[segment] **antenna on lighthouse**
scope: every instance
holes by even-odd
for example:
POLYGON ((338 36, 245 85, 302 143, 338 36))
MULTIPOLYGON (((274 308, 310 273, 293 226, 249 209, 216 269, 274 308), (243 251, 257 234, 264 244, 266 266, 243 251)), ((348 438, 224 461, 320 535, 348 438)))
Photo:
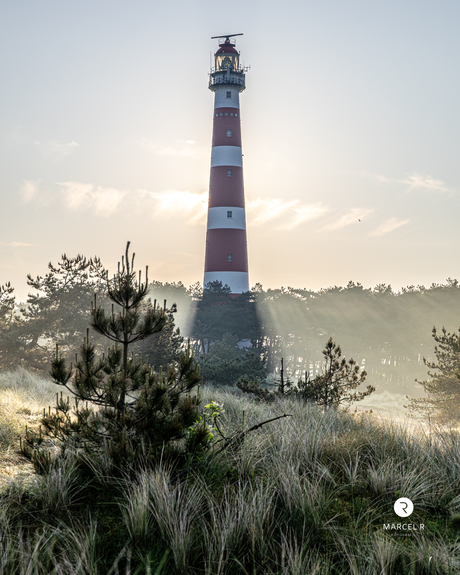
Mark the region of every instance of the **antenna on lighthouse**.
POLYGON ((243 35, 243 33, 239 33, 237 34, 225 35, 221 35, 213 37, 210 38, 212 39, 216 39, 225 38, 226 43, 227 42, 230 42, 229 38, 237 36, 243 35))

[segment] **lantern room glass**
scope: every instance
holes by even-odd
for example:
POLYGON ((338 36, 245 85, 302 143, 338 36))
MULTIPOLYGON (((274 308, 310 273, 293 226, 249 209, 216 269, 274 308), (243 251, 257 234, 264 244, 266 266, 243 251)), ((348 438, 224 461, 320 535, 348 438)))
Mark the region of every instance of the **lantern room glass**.
POLYGON ((238 70, 239 60, 239 55, 234 53, 227 53, 223 53, 217 54, 215 58, 216 62, 216 69, 217 71, 221 70, 225 70, 229 68, 236 70, 238 70))

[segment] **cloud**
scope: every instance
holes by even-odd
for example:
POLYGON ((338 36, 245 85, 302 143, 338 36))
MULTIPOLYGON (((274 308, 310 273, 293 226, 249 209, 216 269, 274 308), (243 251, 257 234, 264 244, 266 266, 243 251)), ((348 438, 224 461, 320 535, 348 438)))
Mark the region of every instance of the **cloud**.
POLYGON ((210 153, 209 149, 203 150, 196 147, 196 142, 193 140, 176 140, 173 142, 167 142, 160 140, 150 140, 147 138, 140 139, 140 145, 154 155, 165 156, 177 156, 200 157, 210 157, 210 153))
POLYGON ((37 244, 33 244, 21 242, 17 242, 13 241, 14 242, 0 242, 0 245, 4 246, 13 247, 30 247, 35 245, 37 244))
POLYGON ((207 212, 208 196, 208 192, 194 193, 188 191, 168 190, 157 192, 152 192, 145 190, 139 190, 140 196, 137 203, 142 203, 142 198, 152 199, 153 205, 151 209, 154 215, 161 213, 169 217, 186 214, 189 218, 189 223, 197 223, 204 218, 207 212))
POLYGON ((433 178, 432 176, 423 174, 416 173, 409 175, 402 179, 392 178, 377 174, 372 174, 364 172, 363 175, 375 179, 380 184, 401 184, 408 186, 407 191, 417 190, 451 195, 455 194, 455 190, 447 186, 445 182, 433 178))
POLYGON ((287 201, 280 198, 257 198, 247 202, 248 219, 251 226, 256 226, 263 225, 275 219, 285 216, 289 216, 290 220, 278 226, 277 230, 288 230, 296 227, 303 222, 317 218, 330 210, 326 207, 321 205, 321 203, 311 204, 300 204, 298 200, 293 200, 287 201))
POLYGON ((48 140, 43 142, 39 141, 35 141, 34 144, 47 156, 49 156, 58 161, 72 153, 79 145, 77 142, 73 141, 65 143, 57 140, 48 140))
MULTIPOLYGON (((148 190, 124 191, 114 188, 106 188, 90 183, 69 181, 56 183, 60 186, 59 196, 65 208, 71 211, 80 211, 89 210, 99 216, 109 217, 123 210, 128 215, 137 215, 148 212, 153 217, 161 214, 166 217, 185 217, 188 224, 201 224, 205 222, 208 206, 208 192, 193 193, 187 190, 165 190, 154 192, 148 190)), ((268 197, 259 198, 247 201, 246 208, 249 224, 254 227, 268 224, 276 221, 278 230, 291 230, 304 222, 319 218, 330 209, 319 202, 314 204, 303 204, 296 200, 286 200, 279 198, 268 197)), ((21 189, 24 201, 38 201, 43 204, 44 194, 38 194, 38 186, 32 182, 26 181, 21 189)))
POLYGON ((304 205, 300 205, 294 208, 295 215, 291 222, 279 227, 278 230, 285 230, 292 229, 297 226, 304 222, 312 220, 322 216, 329 211, 329 208, 322 206, 319 202, 315 204, 304 205))
POLYGON ((23 203, 28 203, 37 197, 39 189, 38 184, 30 180, 24 180, 23 184, 20 189, 20 193, 22 197, 23 203))
POLYGON ((270 221, 283 215, 288 211, 293 209, 296 204, 298 204, 298 200, 286 201, 279 198, 257 198, 247 202, 246 205, 250 222, 254 226, 262 225, 270 221))
MULTIPOLYGON (((138 215, 149 211, 153 215, 162 214, 172 217, 187 215, 191 223, 195 223, 206 216, 208 192, 192 193, 188 191, 166 190, 159 192, 151 192, 147 190, 126 191, 111 187, 96 186, 95 184, 74 181, 56 182, 60 188, 58 196, 66 209, 73 211, 91 210, 96 216, 109 217, 123 210, 128 215, 138 215)), ((21 189, 21 193, 24 201, 42 203, 46 195, 38 192, 38 186, 30 181, 25 181, 21 189)), ((56 201, 56 193, 51 197, 56 201)))
POLYGON ((400 180, 400 183, 406 184, 409 186, 409 190, 415 190, 419 189, 426 190, 432 192, 452 194, 455 191, 447 187, 445 183, 440 180, 436 180, 430 176, 418 174, 414 174, 409 176, 403 180, 400 180))
POLYGON ((373 236, 381 236, 385 234, 389 233, 400 227, 404 226, 410 221, 409 219, 403 220, 399 220, 396 216, 385 221, 373 231, 370 235, 373 236))
POLYGON ((106 188, 78 182, 57 182, 62 187, 61 194, 64 205, 70 210, 90 209, 94 211, 97 216, 109 217, 118 211, 121 207, 123 199, 128 193, 114 188, 106 188))
POLYGON ((324 226, 323 230, 330 231, 340 229, 350 225, 358 223, 367 216, 375 210, 371 208, 351 208, 347 213, 343 215, 338 219, 324 226))

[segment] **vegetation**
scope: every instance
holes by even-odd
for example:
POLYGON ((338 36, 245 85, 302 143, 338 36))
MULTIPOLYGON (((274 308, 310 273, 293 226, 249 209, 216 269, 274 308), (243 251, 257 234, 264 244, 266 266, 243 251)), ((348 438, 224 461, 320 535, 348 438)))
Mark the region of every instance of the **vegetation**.
MULTIPOLYGON (((165 365, 184 348, 179 338, 189 339, 196 356, 205 355, 213 347, 209 344, 222 341, 225 333, 231 333, 239 340, 249 338, 252 345, 251 351, 264 363, 267 373, 279 376, 280 361, 283 357, 293 379, 298 380, 308 371, 312 380, 321 372, 325 339, 331 337, 350 350, 357 363, 364 366, 372 383, 380 389, 415 397, 422 396, 423 388, 414 383, 415 379, 423 380, 426 374, 423 357, 433 361, 430 333, 433 325, 445 325, 448 330, 455 329, 452 318, 460 314, 460 283, 449 278, 445 284, 434 284, 430 286, 410 286, 398 292, 383 284, 367 289, 358 283, 349 282, 345 287, 334 286, 316 292, 292 287, 265 290, 258 284, 249 292, 234 299, 218 281, 203 290, 198 284, 186 288, 181 282, 165 283, 154 281, 149 285, 149 298, 178 304, 178 312, 174 314, 175 325, 146 341, 134 353, 148 354, 151 363, 157 367, 165 365), (166 350, 160 352, 154 339, 164 339, 168 329, 172 337, 160 343, 166 350)), ((99 302, 103 303, 105 284, 103 266, 81 256, 74 258, 64 256, 60 262, 49 265, 48 273, 28 280, 34 290, 25 305, 17 303, 10 285, 11 293, 0 293, 0 367, 6 370, 19 365, 47 371, 54 349, 52 342, 59 339, 61 352, 69 359, 78 349, 85 333, 88 319, 88 305, 96 288, 99 302), (93 268, 78 269, 83 260, 93 263, 93 268)), ((95 336, 92 343, 99 343, 95 336)))
POLYGON ((0 363, 4 368, 13 364, 17 357, 17 336, 15 332, 18 325, 19 321, 16 315, 16 299, 14 295, 14 289, 9 282, 4 285, 0 285, 0 363))
POLYGON ((114 473, 127 468, 151 467, 161 460, 175 463, 198 451, 206 443, 208 430, 205 425, 189 431, 198 420, 198 399, 190 394, 201 380, 198 367, 189 349, 179 357, 177 364, 170 365, 166 373, 152 369, 148 362, 129 354, 130 345, 162 330, 166 323, 166 309, 159 309, 155 303, 141 315, 140 308, 147 295, 148 287, 147 269, 144 284, 133 270, 134 254, 130 265, 128 241, 125 255, 117 273, 107 286, 107 296, 112 302, 112 312, 107 314, 103 307, 97 306, 95 295, 91 325, 94 330, 114 343, 102 357, 97 357, 94 344, 90 343, 89 330, 74 365, 69 366, 56 347, 56 354, 52 364, 51 375, 55 383, 66 388, 74 397, 75 403, 61 396, 54 410, 43 414, 44 433, 28 432, 21 449, 39 471, 48 471, 51 465, 54 448, 45 439, 53 438, 59 441, 62 457, 66 457, 69 451, 77 454, 81 452, 97 464, 104 458, 109 462, 110 473, 114 473))
POLYGON ((316 292, 292 287, 265 290, 258 284, 244 298, 232 298, 222 293, 223 287, 215 284, 207 294, 196 289, 188 293, 195 312, 195 327, 181 330, 186 336, 190 335, 198 350, 202 350, 207 341, 220 342, 226 330, 239 338, 250 337, 253 351, 264 360, 267 372, 278 377, 282 357, 289 368, 291 379, 298 380, 308 371, 312 379, 322 372, 324 341, 329 337, 349 350, 358 364, 363 365, 374 387, 416 397, 422 394, 422 388, 415 383, 416 378, 422 380, 425 376, 424 356, 432 362, 432 341, 430 335, 433 324, 442 324, 454 330, 453 318, 460 315, 460 283, 449 278, 445 284, 434 284, 430 286, 409 286, 396 293, 390 286, 381 284, 367 289, 358 283, 350 282, 344 287, 333 286, 316 292))
POLYGON ((212 383, 215 385, 235 385, 239 378, 244 377, 261 381, 265 380, 267 375, 265 365, 265 360, 253 351, 238 347, 238 337, 227 333, 221 339, 211 343, 207 354, 202 354, 199 358, 201 373, 204 383, 212 383))
POLYGON ((195 319, 190 336, 196 341, 197 350, 206 352, 209 343, 221 340, 226 333, 230 333, 236 336, 237 340, 249 338, 256 349, 260 349, 262 335, 260 329, 260 323, 256 309, 254 294, 250 292, 243 294, 236 298, 230 295, 230 288, 222 285, 221 281, 215 281, 207 284, 202 291, 195 290, 196 308, 195 319))
POLYGON ((151 573, 161 575, 226 575, 265 574, 371 575, 378 573, 417 575, 424 573, 453 575, 460 571, 460 553, 458 523, 460 482, 460 442, 458 433, 439 429, 411 431, 406 427, 365 415, 358 416, 335 410, 322 411, 312 404, 304 405, 287 396, 270 403, 254 403, 250 398, 207 387, 201 392, 205 406, 215 402, 222 407, 219 424, 227 434, 264 420, 286 413, 293 414, 246 436, 235 448, 204 455, 202 466, 178 478, 167 464, 114 477, 100 464, 89 483, 72 457, 55 460, 48 473, 27 482, 10 482, 0 495, 1 536, 0 543, 0 573, 77 574, 151 573), (405 537, 398 537, 398 531, 384 530, 383 525, 402 523, 393 510, 394 501, 403 495, 415 502, 410 524, 426 526, 423 531, 412 531, 405 537))
POLYGON ((310 379, 307 373, 304 381, 299 380, 296 393, 305 400, 309 400, 326 409, 333 407, 337 408, 342 405, 350 406, 354 402, 362 400, 375 391, 375 387, 368 385, 366 391, 354 391, 366 380, 367 372, 361 369, 353 359, 347 360, 343 357, 340 346, 330 338, 323 351, 324 359, 323 373, 318 375, 314 379, 310 379))
POLYGON ((350 351, 359 365, 364 365, 370 379, 377 388, 417 396, 421 391, 414 382, 415 378, 424 379, 423 355, 431 362, 432 346, 430 334, 433 325, 439 324, 456 328, 453 318, 460 315, 460 287, 458 281, 449 279, 444 285, 420 286, 411 286, 395 293, 390 286, 379 285, 372 289, 366 289, 362 285, 351 282, 345 287, 332 287, 315 292, 306 289, 284 288, 256 292, 254 297, 262 327, 268 373, 277 370, 282 356, 296 379, 307 371, 313 379, 322 369, 322 351, 325 339, 330 337, 350 351))
MULTIPOLYGON (((444 286, 409 288, 396 295, 388 285, 365 291, 358 283, 315 293, 291 288, 265 291, 260 286, 236 299, 218 282, 203 290, 196 286, 149 284, 134 273, 128 250, 113 281, 97 263, 93 277, 88 259, 63 257, 62 266, 52 266, 48 275, 29 282, 42 293, 21 314, 9 283, 0 288, 1 359, 7 367, 16 341, 19 357, 40 368, 50 351, 50 337, 60 338, 52 365, 52 378, 63 390, 54 410, 42 411, 49 403, 51 382, 20 368, 0 375, 0 574, 44 574, 295 575, 454 574, 460 572, 460 434, 434 423, 416 428, 338 409, 370 395, 375 389, 357 390, 370 370, 372 382, 417 358, 422 344, 420 310, 428 310, 424 322, 436 311, 460 309, 460 287, 454 279, 444 286), (173 292, 181 302, 190 300, 197 314, 184 333, 191 335, 208 383, 197 393, 202 373, 174 324, 173 306, 168 310, 146 300, 152 289, 164 297, 173 292), (88 318, 87 304, 92 286, 97 293, 90 316, 93 329, 113 344, 103 355, 98 342, 87 333, 78 357, 70 365, 68 357, 88 318), (417 528, 403 537, 390 526, 404 522, 394 514, 393 504, 400 497, 409 497, 415 505, 409 522, 417 528), (292 370, 274 394, 259 385, 268 370, 280 377, 278 366, 282 356, 292 370), (254 395, 225 392, 209 382, 232 384, 236 379, 254 395), (16 448, 23 423, 28 425, 22 451, 33 461, 37 476, 16 448), (358 361, 344 359, 337 343, 343 335, 358 361), (249 336, 252 352, 239 350, 235 344, 249 336), (318 343, 325 333, 332 335, 322 353, 318 343), (294 386, 289 380, 307 372, 312 374, 294 386), (410 325, 404 333, 398 331, 403 321, 410 325)), ((426 401, 411 399, 411 408, 437 416, 441 422, 453 422, 458 404, 460 336, 443 330, 441 335, 434 331, 436 360, 425 359, 431 381, 419 381, 428 394, 426 401)))
POLYGON ((61 342, 61 349, 72 354, 81 342, 88 324, 89 314, 89 304, 94 293, 104 296, 106 284, 106 271, 98 257, 88 259, 81 255, 71 258, 64 254, 56 266, 49 262, 49 272, 44 276, 37 276, 34 280, 29 273, 27 282, 36 292, 29 294, 27 303, 18 307, 10 297, 7 317, 0 313, 0 326, 4 332, 0 335, 2 368, 9 368, 20 364, 46 371, 52 358, 53 342, 57 340, 61 342))
MULTIPOLYGON (((164 301, 165 319, 165 323, 161 331, 154 333, 146 339, 134 343, 131 348, 134 353, 148 358, 148 362, 158 371, 161 367, 166 372, 169 365, 178 361, 182 352, 185 350, 184 343, 184 338, 181 334, 180 328, 176 328, 174 317, 177 311, 176 303, 168 310, 166 307, 166 298, 164 301)), ((144 313, 153 306, 150 298, 140 307, 144 313)))
POLYGON ((257 400, 274 401, 277 397, 286 395, 317 404, 322 409, 337 408, 342 405, 349 407, 352 403, 362 400, 375 391, 375 387, 368 385, 366 391, 354 391, 366 380, 367 372, 361 369, 353 359, 347 361, 342 355, 341 347, 330 338, 323 351, 324 363, 322 372, 312 380, 306 372, 305 380, 299 379, 295 386, 289 379, 285 382, 282 378, 277 385, 277 390, 273 392, 267 390, 258 380, 248 377, 241 377, 237 382, 236 386, 244 392, 252 394, 257 400))
POLYGON ((460 422, 460 336, 455 333, 450 333, 443 327, 440 336, 434 326, 432 335, 436 343, 434 350, 436 361, 430 361, 424 358, 424 363, 429 369, 428 374, 431 379, 417 382, 423 386, 426 396, 421 398, 410 398, 409 410, 420 413, 425 417, 433 417, 441 422, 453 424, 460 422))

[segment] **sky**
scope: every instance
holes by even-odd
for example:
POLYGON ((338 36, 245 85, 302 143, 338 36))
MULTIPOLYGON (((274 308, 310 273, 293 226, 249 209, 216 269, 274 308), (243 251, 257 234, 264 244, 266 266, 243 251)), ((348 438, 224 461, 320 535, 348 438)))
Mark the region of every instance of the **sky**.
POLYGON ((458 224, 460 189, 460 76, 459 1, 394 0, 236 1, 220 4, 206 0, 158 2, 150 0, 8 0, 0 4, 0 113, 0 284, 11 282, 20 301, 27 298, 26 274, 45 275, 49 261, 57 264, 62 254, 98 256, 112 273, 129 239, 136 254, 136 267, 149 266, 150 279, 191 284, 203 280, 206 213, 210 166, 213 95, 207 88, 210 58, 219 46, 210 36, 238 33, 237 48, 248 71, 241 104, 250 284, 261 283, 265 288, 287 286, 316 290, 353 281, 370 288, 382 282, 394 286, 429 285, 460 277, 460 228, 458 224))

